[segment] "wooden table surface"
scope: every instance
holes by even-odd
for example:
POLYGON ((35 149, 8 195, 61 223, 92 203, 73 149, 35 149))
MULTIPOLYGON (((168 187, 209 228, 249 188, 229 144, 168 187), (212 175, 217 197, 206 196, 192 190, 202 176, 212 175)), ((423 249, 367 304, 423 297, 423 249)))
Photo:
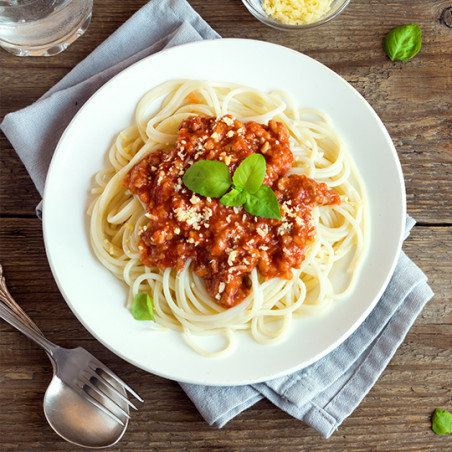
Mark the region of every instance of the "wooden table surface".
MULTIPOLYGON (((430 427, 431 414, 437 406, 452 411, 452 169, 452 115, 452 31, 440 19, 443 10, 452 6, 450 0, 353 0, 344 13, 331 23, 302 33, 277 31, 263 25, 252 17, 239 0, 191 0, 190 4, 223 37, 251 38, 281 44, 311 56, 341 75, 364 96, 384 122, 394 142, 402 165, 406 183, 408 213, 418 221, 403 248, 427 275, 435 296, 424 309, 379 380, 361 404, 330 439, 325 440, 313 430, 266 401, 260 402, 232 420, 221 430, 207 425, 177 383, 141 371, 112 354, 91 336, 74 317, 57 289, 46 258, 40 220, 34 216, 40 198, 24 167, 5 136, 1 135, 1 162, 0 197, 1 203, 0 258, 11 293, 51 340, 65 347, 83 346, 107 364, 140 392, 146 402, 133 418, 122 441, 110 450, 177 451, 302 451, 326 450, 365 451, 390 450, 441 451, 452 450, 452 435, 434 435, 430 427), (382 51, 382 39, 391 28, 405 23, 418 23, 423 31, 423 45, 419 54, 409 62, 391 62, 382 51)), ((58 437, 47 424, 42 409, 42 399, 52 374, 50 362, 40 349, 4 322, 0 320, 0 450, 41 451, 64 451, 77 449, 58 437)), ((95 2, 93 20, 86 34, 60 55, 50 58, 18 58, 0 50, 1 116, 29 105, 49 89, 146 2, 104 0, 95 2)))

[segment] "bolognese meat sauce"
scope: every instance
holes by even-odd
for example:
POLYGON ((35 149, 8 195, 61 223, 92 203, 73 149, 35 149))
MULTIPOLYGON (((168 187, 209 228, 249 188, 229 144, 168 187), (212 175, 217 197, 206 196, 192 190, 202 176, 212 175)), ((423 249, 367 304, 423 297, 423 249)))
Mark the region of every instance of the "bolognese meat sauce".
POLYGON ((290 279, 294 268, 299 268, 304 259, 306 242, 314 238, 315 230, 310 220, 313 207, 321 205, 340 204, 339 195, 324 184, 300 175, 285 175, 293 163, 293 155, 289 146, 289 133, 283 124, 271 120, 266 126, 255 122, 242 123, 228 114, 220 118, 201 116, 191 116, 181 123, 175 147, 169 150, 151 153, 130 170, 123 184, 145 204, 149 223, 142 229, 139 247, 141 261, 148 267, 171 268, 181 271, 188 259, 192 260, 194 273, 205 280, 208 293, 223 307, 232 307, 245 299, 251 289, 250 274, 255 267, 265 279, 276 277, 290 279), (228 207, 220 204, 219 200, 196 195, 183 185, 182 176, 193 163, 200 160, 215 160, 224 162, 229 168, 231 176, 242 161, 252 153, 260 153, 265 157, 267 167, 264 183, 272 188, 278 198, 282 219, 271 219, 254 216, 246 212, 243 207, 228 207))

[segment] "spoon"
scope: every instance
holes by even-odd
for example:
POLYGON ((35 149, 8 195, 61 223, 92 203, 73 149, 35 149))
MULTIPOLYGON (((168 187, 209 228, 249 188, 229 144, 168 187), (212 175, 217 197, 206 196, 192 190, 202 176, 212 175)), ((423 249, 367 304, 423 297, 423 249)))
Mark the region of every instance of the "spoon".
MULTIPOLYGON (((82 447, 93 448, 103 448, 111 446, 115 444, 121 439, 125 432, 128 425, 128 418, 122 425, 90 403, 82 396, 71 388, 58 377, 54 375, 46 391, 43 403, 44 413, 48 422, 55 432, 67 441, 82 447)), ((127 408, 123 404, 122 408, 127 408)))
POLYGON ((79 347, 71 351, 57 346, 48 340, 14 300, 7 289, 1 265, 0 266, 0 316, 43 348, 51 360, 54 374, 44 396, 43 406, 46 419, 55 432, 69 442, 82 447, 93 448, 104 448, 116 444, 124 435, 130 418, 129 407, 137 408, 128 400, 126 390, 136 397, 139 401, 144 402, 136 393, 109 369, 85 350, 79 347))

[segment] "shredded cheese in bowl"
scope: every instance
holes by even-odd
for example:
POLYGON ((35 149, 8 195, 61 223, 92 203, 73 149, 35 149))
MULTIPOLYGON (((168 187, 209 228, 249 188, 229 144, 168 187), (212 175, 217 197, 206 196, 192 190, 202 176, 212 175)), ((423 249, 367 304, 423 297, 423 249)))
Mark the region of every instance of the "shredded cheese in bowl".
POLYGON ((317 21, 330 10, 332 0, 264 0, 262 3, 262 7, 265 12, 276 19, 285 24, 291 25, 306 24, 312 23, 317 21))

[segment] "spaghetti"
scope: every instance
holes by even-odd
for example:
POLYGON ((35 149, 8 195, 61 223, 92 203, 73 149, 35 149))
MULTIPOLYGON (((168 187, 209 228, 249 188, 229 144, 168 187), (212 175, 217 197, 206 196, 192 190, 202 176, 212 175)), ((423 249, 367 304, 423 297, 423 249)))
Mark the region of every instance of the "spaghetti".
POLYGON ((195 351, 208 356, 218 356, 232 349, 235 330, 248 330, 256 340, 262 343, 271 343, 282 337, 289 329, 294 317, 315 313, 328 307, 332 301, 346 297, 350 292, 364 248, 365 203, 358 179, 338 137, 325 117, 319 112, 309 109, 299 110, 290 95, 279 91, 268 93, 237 85, 189 80, 175 80, 163 84, 148 92, 140 101, 136 110, 135 125, 120 133, 108 154, 112 166, 96 174, 95 201, 90 209, 91 219, 90 235, 93 249, 100 261, 129 287, 129 305, 137 293, 148 293, 152 298, 156 320, 161 327, 182 331, 187 342, 195 351), (290 269, 294 277, 289 279, 275 278, 268 279, 254 267, 247 280, 248 288, 245 298, 230 308, 218 303, 203 278, 197 275, 192 260, 187 258, 178 269, 144 265, 141 238, 148 225, 150 216, 141 200, 122 184, 128 174, 142 162, 159 154, 168 155, 174 150, 181 123, 194 116, 221 118, 235 118, 243 123, 267 124, 271 121, 281 122, 288 131, 294 163, 285 176, 297 175, 314 179, 318 183, 325 184, 339 195, 341 203, 328 203, 312 207, 310 222, 315 233, 310 236, 299 267, 290 269), (223 334, 228 344, 219 351, 206 351, 196 343, 196 335, 223 334), (347 278, 342 277, 346 270, 347 278))

